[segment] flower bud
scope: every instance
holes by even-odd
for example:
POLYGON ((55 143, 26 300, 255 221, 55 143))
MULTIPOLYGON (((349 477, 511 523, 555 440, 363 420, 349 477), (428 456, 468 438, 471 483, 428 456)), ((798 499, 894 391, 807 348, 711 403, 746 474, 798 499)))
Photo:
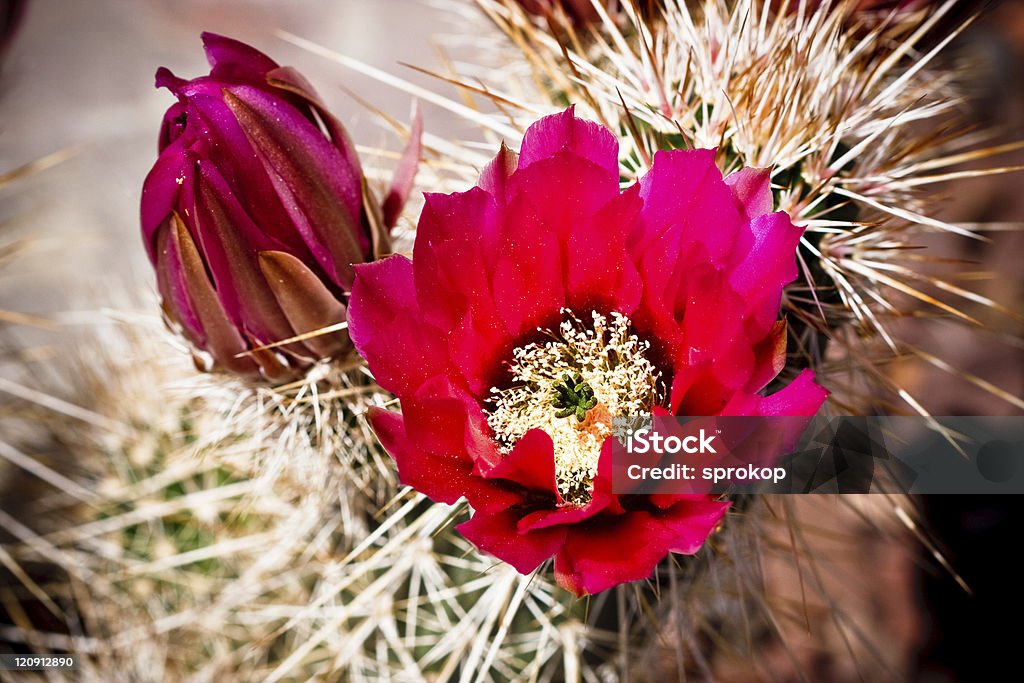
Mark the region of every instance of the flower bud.
POLYGON ((279 66, 266 55, 238 41, 207 33, 202 36, 211 74, 190 80, 180 79, 163 67, 156 72, 156 86, 168 88, 179 99, 165 113, 159 139, 159 158, 144 182, 141 207, 142 230, 168 322, 183 333, 196 348, 197 366, 280 382, 296 378, 318 360, 346 357, 353 350, 345 330, 346 300, 354 279, 353 265, 370 261, 390 250, 389 233, 411 188, 419 150, 419 119, 415 119, 409 145, 383 210, 368 190, 354 146, 340 123, 331 116, 305 79, 292 68, 279 66))

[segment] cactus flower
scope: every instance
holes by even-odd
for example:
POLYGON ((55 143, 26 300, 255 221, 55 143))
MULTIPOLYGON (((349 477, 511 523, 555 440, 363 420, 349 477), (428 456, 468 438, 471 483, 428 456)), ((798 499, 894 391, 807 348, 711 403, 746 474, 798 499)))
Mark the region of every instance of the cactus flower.
POLYGON ((590 594, 649 576, 656 564, 671 552, 695 554, 722 519, 729 504, 705 495, 616 495, 611 484, 612 419, 638 415, 814 415, 828 395, 807 370, 770 396, 763 391, 784 366, 785 327, 778 318, 783 287, 797 277, 796 246, 803 231, 784 212, 775 212, 767 169, 743 169, 723 179, 711 150, 658 151, 651 170, 629 188, 620 192, 617 141, 608 128, 577 118, 571 109, 539 120, 527 130, 518 155, 504 147, 471 190, 450 195, 428 194, 418 227, 412 262, 399 254, 357 268, 349 318, 353 339, 380 385, 398 395, 402 413, 372 407, 368 417, 384 447, 395 459, 402 482, 445 504, 465 498, 475 513, 458 530, 479 548, 528 573, 553 556, 556 581, 575 594, 590 594))

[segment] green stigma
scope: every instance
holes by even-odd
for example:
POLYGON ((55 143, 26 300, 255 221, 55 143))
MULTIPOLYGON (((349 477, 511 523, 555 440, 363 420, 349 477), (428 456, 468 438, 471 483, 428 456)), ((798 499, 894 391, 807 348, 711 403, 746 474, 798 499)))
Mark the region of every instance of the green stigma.
POLYGON ((557 411, 556 418, 565 418, 574 415, 579 422, 585 422, 587 411, 597 406, 597 400, 591 387, 585 382, 580 373, 564 374, 562 381, 555 383, 553 387, 555 394, 551 404, 557 411))

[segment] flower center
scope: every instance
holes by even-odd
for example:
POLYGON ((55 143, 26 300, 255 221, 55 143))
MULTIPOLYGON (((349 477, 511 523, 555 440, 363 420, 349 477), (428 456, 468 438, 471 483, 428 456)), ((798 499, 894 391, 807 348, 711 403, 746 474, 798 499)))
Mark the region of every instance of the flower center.
POLYGON ((556 418, 563 418, 575 415, 578 422, 584 422, 586 418, 586 412, 597 406, 597 400, 592 389, 583 379, 581 373, 577 372, 573 375, 565 374, 562 381, 554 385, 556 395, 552 403, 553 407, 557 409, 556 418))
POLYGON ((550 340, 514 349, 510 369, 514 380, 507 389, 492 388, 490 402, 493 406, 487 420, 503 450, 507 453, 528 430, 538 428, 549 434, 553 440, 557 488, 563 499, 572 505, 585 505, 590 499, 603 442, 612 434, 612 418, 649 413, 660 397, 660 374, 646 356, 650 345, 631 333, 631 322, 617 311, 607 316, 591 312, 592 325, 587 326, 569 310, 562 309, 566 318, 555 331, 540 329, 550 340))

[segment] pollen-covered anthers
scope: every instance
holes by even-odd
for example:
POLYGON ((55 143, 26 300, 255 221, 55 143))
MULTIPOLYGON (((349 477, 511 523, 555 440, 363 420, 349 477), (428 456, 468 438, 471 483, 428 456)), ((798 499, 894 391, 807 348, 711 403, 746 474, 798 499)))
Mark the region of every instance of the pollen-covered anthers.
POLYGON ((561 309, 566 318, 556 331, 542 330, 551 340, 514 349, 510 368, 514 381, 508 389, 492 388, 492 410, 487 420, 499 442, 507 452, 530 429, 539 428, 549 434, 553 440, 557 487, 563 499, 573 505, 583 505, 589 501, 603 443, 612 432, 612 417, 647 414, 660 398, 660 374, 646 356, 650 345, 632 333, 629 319, 616 311, 607 316, 592 311, 592 325, 586 325, 568 309, 561 309))

